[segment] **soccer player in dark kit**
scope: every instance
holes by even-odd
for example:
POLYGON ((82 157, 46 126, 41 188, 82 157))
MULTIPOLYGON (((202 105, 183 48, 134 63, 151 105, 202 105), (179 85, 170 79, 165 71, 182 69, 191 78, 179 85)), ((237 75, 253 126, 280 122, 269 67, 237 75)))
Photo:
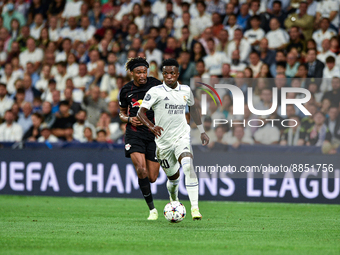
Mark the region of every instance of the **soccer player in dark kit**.
MULTIPOLYGON (((120 93, 119 103, 120 105, 120 117, 121 121, 127 123, 125 142, 125 156, 130 157, 137 172, 140 189, 150 210, 148 220, 158 220, 158 213, 156 208, 154 207, 150 184, 156 181, 159 173, 159 164, 156 157, 156 147, 154 134, 145 126, 140 122, 136 116, 143 99, 147 91, 153 87, 162 84, 162 82, 152 77, 147 77, 147 72, 149 65, 145 58, 139 57, 128 59, 126 66, 126 70, 132 74, 133 80, 124 85, 120 93)), ((154 112, 150 110, 146 112, 146 114, 148 119, 154 124, 154 112)))

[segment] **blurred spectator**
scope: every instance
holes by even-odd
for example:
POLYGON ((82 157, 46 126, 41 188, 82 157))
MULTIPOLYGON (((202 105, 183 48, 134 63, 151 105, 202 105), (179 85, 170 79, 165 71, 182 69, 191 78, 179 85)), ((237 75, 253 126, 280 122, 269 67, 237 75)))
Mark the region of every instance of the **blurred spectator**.
POLYGON ((107 141, 107 132, 104 130, 100 130, 98 131, 97 132, 97 137, 96 141, 99 143, 106 143, 107 141))
POLYGON ((56 119, 55 115, 52 112, 52 106, 50 102, 46 101, 42 103, 42 114, 44 119, 44 123, 50 128, 52 127, 56 119))
POLYGON ((249 55, 250 63, 249 67, 250 67, 253 73, 253 77, 258 79, 261 68, 261 67, 263 64, 263 63, 260 59, 259 53, 258 53, 255 51, 249 55))
POLYGON ((338 77, 333 77, 331 81, 332 90, 328 91, 329 90, 326 90, 323 96, 322 100, 327 99, 329 99, 332 105, 339 107, 340 99, 340 78, 338 77))
POLYGON ((314 146, 325 146, 326 142, 330 143, 332 138, 332 136, 330 132, 325 123, 325 118, 324 114, 320 112, 316 112, 313 117, 314 123, 309 129, 301 129, 300 142, 301 144, 305 143, 305 145, 309 146, 313 145, 314 146))
POLYGON ((96 142, 96 140, 94 140, 94 136, 95 132, 93 132, 93 130, 89 127, 85 126, 84 129, 84 135, 83 133, 84 138, 83 142, 86 143, 84 142, 90 143, 92 142, 96 142))
POLYGON ((264 116, 262 118, 261 123, 263 123, 263 126, 257 129, 254 134, 254 139, 256 144, 263 144, 267 145, 272 144, 278 144, 280 139, 280 131, 276 126, 272 124, 273 122, 269 119, 275 119, 275 117, 273 118, 273 115, 269 116, 270 117, 264 116))
POLYGON ((190 53, 187 51, 182 51, 180 54, 180 61, 179 74, 180 72, 179 78, 178 78, 181 83, 186 85, 190 84, 190 77, 191 79, 194 75, 196 71, 195 68, 195 64, 192 62, 190 62, 190 53))
POLYGON ((312 37, 316 43, 318 52, 319 51, 322 51, 322 43, 324 39, 330 39, 334 36, 336 35, 336 31, 333 29, 329 27, 330 23, 328 18, 322 18, 321 22, 320 23, 320 29, 314 32, 312 36, 312 37))
POLYGON ((299 144, 300 131, 301 129, 300 120, 299 116, 295 115, 289 117, 290 119, 287 125, 291 127, 289 127, 285 129, 281 138, 280 145, 285 146, 298 146, 299 144))
POLYGON ((233 129, 230 131, 224 136, 223 141, 230 145, 231 145, 235 148, 237 148, 242 144, 254 144, 254 141, 249 134, 246 133, 243 126, 241 125, 235 125, 231 128, 233 129))
POLYGON ((2 15, 3 19, 3 26, 8 30, 12 29, 11 28, 10 24, 13 19, 17 19, 19 21, 20 25, 20 26, 24 26, 26 22, 25 17, 19 12, 15 10, 14 5, 14 4, 10 2, 11 3, 7 3, 6 7, 7 10, 4 14, 4 11, 2 15))
POLYGON ((211 17, 206 11, 206 5, 204 1, 197 1, 196 6, 197 6, 198 16, 196 16, 193 20, 193 24, 196 28, 200 35, 206 28, 207 28, 212 26, 212 22, 211 17))
POLYGON ((84 105, 86 110, 88 114, 88 120, 91 124, 96 125, 100 117, 101 112, 107 110, 107 106, 104 100, 105 99, 100 98, 100 92, 99 87, 95 86, 91 86, 89 95, 84 98, 84 105))
POLYGON ((266 35, 267 40, 268 38, 269 47, 270 49, 275 50, 279 50, 284 49, 289 41, 289 36, 286 31, 281 28, 280 29, 280 24, 278 19, 277 18, 273 18, 270 20, 269 27, 270 25, 270 30, 266 35))
POLYGON ((312 36, 313 31, 313 27, 314 17, 310 15, 307 14, 308 3, 304 1, 301 1, 299 5, 299 13, 293 13, 288 16, 284 23, 284 24, 287 29, 291 29, 292 27, 296 27, 301 29, 304 36, 305 40, 309 40, 312 36))
POLYGON ((274 64, 276 55, 275 52, 275 51, 269 49, 268 46, 268 40, 267 38, 263 38, 260 42, 259 46, 260 56, 261 61, 265 63, 270 66, 273 64, 274 64))
POLYGON ((87 113, 85 110, 81 110, 75 115, 77 122, 73 124, 73 128, 74 132, 73 135, 74 139, 79 141, 81 142, 85 142, 86 140, 85 134, 84 131, 86 127, 90 128, 92 134, 95 134, 95 129, 94 125, 93 125, 86 120, 87 118, 87 113))
POLYGON ((296 74, 299 66, 300 64, 297 60, 297 56, 293 53, 288 53, 287 56, 287 62, 285 75, 290 78, 295 77, 296 74))
POLYGON ((305 41, 301 39, 300 28, 295 26, 294 26, 290 28, 289 33, 290 39, 286 49, 287 52, 291 52, 292 49, 295 48, 299 54, 303 54, 306 52, 305 41))
POLYGON ((32 124, 31 114, 32 112, 32 104, 29 102, 23 102, 22 105, 22 112, 20 113, 19 114, 18 124, 21 126, 24 134, 28 131, 32 124))
POLYGON ((45 92, 48 88, 49 81, 51 78, 51 69, 49 65, 45 64, 46 65, 43 65, 40 76, 40 78, 36 83, 35 88, 39 90, 41 93, 45 92))
POLYGON ((40 131, 41 135, 38 139, 37 142, 46 142, 55 143, 59 141, 57 137, 52 134, 51 131, 50 127, 45 123, 43 123, 40 127, 40 131))
POLYGON ((78 76, 74 77, 73 80, 73 81, 75 88, 80 89, 84 91, 89 87, 91 81, 91 77, 88 75, 87 70, 87 65, 84 63, 80 63, 78 67, 79 69, 78 76))
POLYGON ((249 7, 248 3, 244 3, 242 4, 241 4, 239 16, 238 14, 237 19, 237 23, 243 30, 244 31, 246 29, 247 25, 247 23, 250 17, 249 12, 249 7))
POLYGON ((61 101, 59 105, 59 110, 58 115, 55 122, 52 127, 52 133, 57 137, 65 140, 67 135, 66 129, 73 125, 76 121, 75 117, 74 116, 70 114, 70 110, 69 103, 66 101, 61 101))
POLYGON ((11 110, 7 110, 4 117, 5 121, 5 122, 0 125, 0 141, 3 142, 20 142, 22 138, 23 134, 23 131, 20 125, 15 122, 14 115, 11 110))
POLYGON ((320 61, 317 58, 316 60, 317 53, 316 49, 310 49, 307 51, 306 62, 307 60, 306 66, 308 70, 308 77, 318 78, 322 78, 323 74, 323 70, 325 65, 320 61))
POLYGON ((241 29, 242 32, 242 28, 237 24, 237 18, 235 14, 230 14, 228 19, 227 26, 223 27, 228 31, 229 36, 229 40, 233 40, 234 38, 234 33, 236 29, 241 29))
POLYGON ((66 81, 68 78, 72 78, 67 74, 67 62, 63 61, 61 61, 57 63, 57 69, 58 73, 55 75, 56 87, 57 90, 62 91, 66 88, 66 81))
POLYGON ((196 42, 193 47, 193 49, 191 55, 190 61, 196 62, 197 65, 197 61, 201 60, 206 56, 206 52, 203 46, 200 42, 196 42))
POLYGON ((80 12, 81 6, 83 3, 83 1, 78 0, 75 0, 71 1, 67 1, 63 12, 61 16, 64 19, 66 19, 70 17, 76 17, 80 15, 80 12))
POLYGON ((162 62, 162 55, 163 55, 161 51, 156 48, 156 46, 157 46, 155 41, 151 39, 148 39, 144 47, 145 51, 146 57, 147 58, 149 62, 154 61, 156 62, 158 66, 160 66, 162 62))
POLYGON ((33 113, 31 116, 31 120, 32 124, 30 128, 24 133, 23 139, 24 141, 35 142, 39 138, 41 134, 40 131, 40 127, 42 123, 43 119, 42 115, 38 113, 33 113))
POLYGON ((250 17, 250 21, 251 29, 249 29, 245 32, 244 37, 255 49, 259 49, 258 45, 259 45, 261 40, 264 38, 265 34, 264 30, 261 28, 260 27, 260 23, 261 21, 259 16, 257 15, 250 17))
POLYGON ((334 29, 338 29, 339 27, 339 3, 336 1, 320 1, 317 6, 316 17, 316 24, 318 24, 322 18, 328 18, 331 23, 331 24, 334 29))
POLYGON ((223 62, 224 63, 226 63, 230 62, 230 61, 227 56, 224 52, 216 52, 215 49, 215 43, 213 39, 209 39, 207 43, 207 46, 209 50, 209 54, 203 58, 206 68, 208 71, 210 75, 221 75, 223 62))
POLYGON ((241 29, 236 29, 234 33, 234 37, 232 41, 231 40, 228 46, 228 56, 231 56, 233 51, 237 49, 238 50, 240 50, 240 61, 244 62, 247 61, 249 55, 251 51, 251 47, 247 40, 243 38, 243 33, 241 29))
POLYGON ((11 98, 8 97, 7 93, 6 84, 2 83, 0 83, 0 118, 1 120, 4 116, 5 112, 11 108, 14 102, 11 98))
POLYGON ((227 144, 223 141, 223 137, 225 133, 224 128, 221 126, 217 126, 215 129, 215 136, 216 140, 212 141, 209 142, 208 147, 209 148, 213 150, 222 150, 226 151, 228 148, 227 144))
POLYGON ((40 66, 41 62, 43 59, 43 52, 40 48, 36 48, 35 44, 35 40, 32 38, 28 38, 26 44, 27 48, 28 49, 20 53, 19 57, 20 63, 21 66, 25 69, 28 62, 34 61, 36 62, 33 62, 35 72, 40 66))
POLYGON ((329 109, 328 113, 328 117, 325 122, 332 136, 332 144, 336 146, 337 148, 340 144, 340 118, 339 111, 338 107, 334 106, 331 106, 329 109))

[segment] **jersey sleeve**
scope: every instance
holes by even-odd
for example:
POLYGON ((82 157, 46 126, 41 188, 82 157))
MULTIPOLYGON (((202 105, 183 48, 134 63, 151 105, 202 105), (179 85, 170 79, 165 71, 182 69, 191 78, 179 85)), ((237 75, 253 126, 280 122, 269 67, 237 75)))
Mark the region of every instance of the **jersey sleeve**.
POLYGON ((190 88, 188 88, 189 95, 187 103, 188 106, 193 106, 195 102, 195 99, 193 94, 190 88))
POLYGON ((158 102, 158 96, 156 92, 156 89, 152 88, 151 88, 145 95, 141 105, 140 107, 143 107, 149 110, 150 110, 153 105, 158 102))
POLYGON ((121 108, 128 108, 128 102, 126 98, 126 93, 125 91, 127 90, 123 89, 122 89, 119 96, 119 104, 121 108))

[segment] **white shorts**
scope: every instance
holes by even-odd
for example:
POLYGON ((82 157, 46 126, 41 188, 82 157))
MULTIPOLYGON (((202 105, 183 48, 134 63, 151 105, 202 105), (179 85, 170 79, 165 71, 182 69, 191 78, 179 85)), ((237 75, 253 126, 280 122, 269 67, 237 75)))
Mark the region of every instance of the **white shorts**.
POLYGON ((183 136, 175 142, 168 147, 170 148, 162 149, 161 149, 157 147, 156 152, 157 158, 160 164, 167 176, 172 176, 177 173, 180 167, 180 163, 178 161, 179 158, 182 153, 187 152, 191 153, 193 156, 193 154, 190 142, 190 133, 188 134, 183 136))

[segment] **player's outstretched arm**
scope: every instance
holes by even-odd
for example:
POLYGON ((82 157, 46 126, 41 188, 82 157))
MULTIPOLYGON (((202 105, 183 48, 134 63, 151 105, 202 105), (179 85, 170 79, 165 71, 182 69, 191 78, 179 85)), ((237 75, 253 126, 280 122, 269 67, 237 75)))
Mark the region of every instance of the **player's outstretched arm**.
POLYGON ((202 124, 201 117, 201 116, 195 104, 191 106, 189 106, 190 111, 190 115, 191 115, 199 130, 201 134, 201 137, 202 145, 205 146, 209 143, 209 138, 207 134, 205 132, 202 124))
POLYGON ((137 117, 129 117, 127 113, 127 108, 124 108, 120 107, 120 111, 119 116, 121 121, 125 123, 130 123, 134 126, 139 126, 143 125, 138 119, 137 117))
POLYGON ((156 126, 147 118, 146 113, 148 109, 144 107, 140 107, 138 113, 137 112, 137 117, 140 121, 143 124, 148 127, 155 136, 157 138, 161 136, 161 130, 164 131, 164 129, 162 127, 156 126))

